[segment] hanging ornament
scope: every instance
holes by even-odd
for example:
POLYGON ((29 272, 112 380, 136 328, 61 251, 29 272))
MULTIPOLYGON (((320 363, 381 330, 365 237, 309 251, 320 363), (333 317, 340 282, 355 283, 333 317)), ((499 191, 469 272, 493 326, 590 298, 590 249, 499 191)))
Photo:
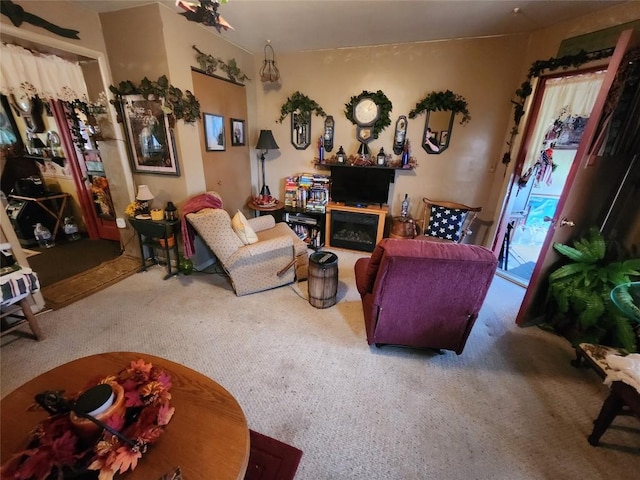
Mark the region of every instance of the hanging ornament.
POLYGON ((280 77, 280 74, 275 61, 275 53, 272 46, 270 45, 270 41, 268 41, 264 48, 265 58, 263 64, 260 71, 260 75, 262 82, 267 83, 274 83, 278 81, 280 77), (271 57, 269 60, 268 53, 267 49, 269 49, 271 57))

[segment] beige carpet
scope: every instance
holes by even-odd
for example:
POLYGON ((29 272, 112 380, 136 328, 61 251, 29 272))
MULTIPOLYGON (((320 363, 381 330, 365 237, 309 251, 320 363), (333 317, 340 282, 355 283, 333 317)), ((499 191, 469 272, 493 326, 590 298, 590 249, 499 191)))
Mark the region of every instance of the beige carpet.
POLYGON ((326 309, 315 309, 305 299, 305 283, 236 298, 226 279, 217 275, 196 274, 163 280, 165 268, 158 266, 137 274, 59 310, 37 316, 45 338, 41 343, 19 337, 2 346, 0 360, 2 397, 39 373, 76 358, 104 351, 132 351, 159 355, 208 375, 232 393, 242 406, 250 428, 304 451, 295 480, 607 480, 633 478, 640 464, 640 422, 634 417, 619 417, 604 435, 600 447, 591 447, 586 440, 608 390, 594 371, 572 368, 573 351, 565 340, 535 328, 518 328, 514 321, 524 290, 496 276, 462 356, 449 352, 442 355, 409 349, 369 347, 366 343, 361 305, 354 281, 353 264, 360 255, 334 249, 339 258, 338 304, 326 309))
POLYGON ((122 255, 114 259, 106 261, 95 267, 41 289, 47 307, 56 310, 82 299, 120 281, 136 272, 140 269, 141 263, 139 259, 131 256, 122 255))

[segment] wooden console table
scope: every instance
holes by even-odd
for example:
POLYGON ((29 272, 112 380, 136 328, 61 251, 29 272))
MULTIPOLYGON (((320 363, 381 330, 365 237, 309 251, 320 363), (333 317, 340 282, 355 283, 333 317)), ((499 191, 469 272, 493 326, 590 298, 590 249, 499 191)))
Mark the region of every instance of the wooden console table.
POLYGON ((0 402, 1 428, 1 460, 3 464, 16 452, 24 448, 32 430, 36 424, 48 415, 44 410, 29 410, 36 394, 49 390, 64 390, 70 393, 79 392, 86 386, 86 382, 95 376, 106 376, 119 371, 135 360, 141 359, 165 370, 172 377, 171 402, 176 412, 161 437, 153 444, 139 461, 137 467, 122 476, 128 480, 142 479, 155 480, 179 466, 185 479, 194 480, 240 480, 244 478, 249 459, 250 443, 249 430, 245 416, 238 402, 225 388, 206 376, 180 364, 144 353, 122 352, 110 352, 84 357, 59 366, 38 376, 7 395, 0 402))
POLYGON ((34 202, 36 204, 55 219, 55 225, 51 233, 53 238, 56 238, 66 206, 68 199, 71 195, 68 193, 60 193, 57 194, 39 197, 29 197, 10 194, 9 198, 18 200, 34 202), (51 206, 46 206, 48 202, 51 206), (59 202, 56 200, 62 200, 59 202))
MULTIPOLYGON (((382 240, 384 232, 385 220, 388 213, 388 206, 377 206, 357 207, 349 206, 339 203, 333 202, 329 202, 326 209, 326 244, 330 247, 345 248, 332 242, 332 232, 331 234, 332 216, 332 212, 347 212, 353 214, 377 216, 377 221, 374 247, 382 240)), ((373 249, 367 250, 372 251, 373 249)))

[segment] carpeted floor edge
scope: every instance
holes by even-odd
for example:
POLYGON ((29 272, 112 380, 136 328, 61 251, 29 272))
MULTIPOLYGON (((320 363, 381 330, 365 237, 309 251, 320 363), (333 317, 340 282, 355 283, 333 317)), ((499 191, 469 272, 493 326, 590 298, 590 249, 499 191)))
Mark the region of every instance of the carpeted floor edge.
POLYGON ((95 267, 63 280, 42 288, 41 292, 44 298, 47 307, 56 310, 75 302, 107 287, 139 271, 141 263, 139 258, 126 255, 122 255, 114 259, 102 263, 95 267))

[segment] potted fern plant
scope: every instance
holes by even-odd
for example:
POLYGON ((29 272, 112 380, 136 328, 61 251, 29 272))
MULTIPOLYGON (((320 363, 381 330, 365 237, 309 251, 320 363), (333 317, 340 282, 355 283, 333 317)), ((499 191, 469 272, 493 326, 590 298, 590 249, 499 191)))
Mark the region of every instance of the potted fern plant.
POLYGON ((569 260, 550 274, 546 308, 548 324, 555 331, 566 336, 575 344, 585 342, 623 348, 630 352, 636 352, 638 338, 636 330, 638 326, 613 303, 610 296, 612 289, 619 285, 628 283, 634 278, 640 276, 640 258, 624 259, 608 250, 605 240, 597 228, 591 228, 585 237, 574 242, 573 246, 555 243, 554 249, 569 260))

